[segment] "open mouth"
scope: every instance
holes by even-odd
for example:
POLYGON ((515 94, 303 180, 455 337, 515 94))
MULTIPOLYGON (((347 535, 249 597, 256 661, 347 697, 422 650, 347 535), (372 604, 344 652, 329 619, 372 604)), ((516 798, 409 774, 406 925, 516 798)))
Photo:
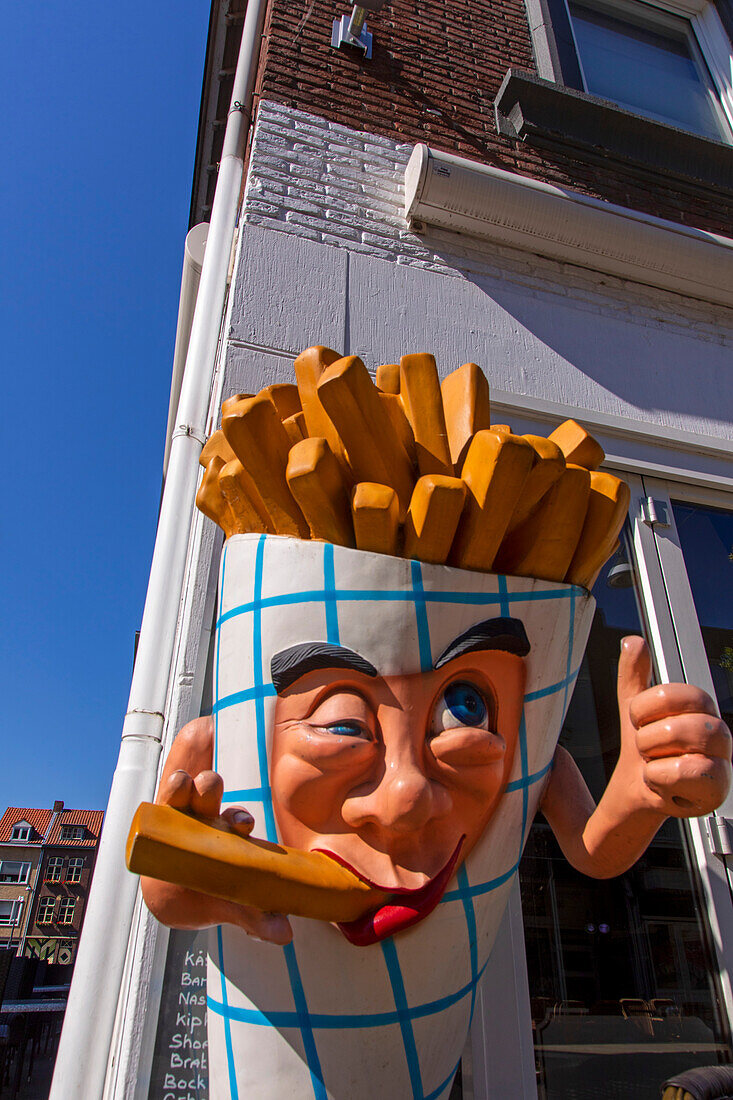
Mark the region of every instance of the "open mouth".
POLYGON ((367 878, 340 856, 326 849, 319 849, 368 884, 389 895, 387 901, 374 910, 353 921, 339 923, 338 927, 350 943, 357 946, 368 946, 391 936, 421 921, 434 910, 440 901, 456 866, 461 848, 465 839, 465 834, 460 839, 453 853, 441 871, 422 887, 415 889, 399 888, 390 890, 367 878))

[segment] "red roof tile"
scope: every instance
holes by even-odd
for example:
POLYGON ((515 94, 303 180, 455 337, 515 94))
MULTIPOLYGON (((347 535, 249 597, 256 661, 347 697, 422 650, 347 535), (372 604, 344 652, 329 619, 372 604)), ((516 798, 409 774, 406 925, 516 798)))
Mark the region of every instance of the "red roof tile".
POLYGON ((23 843, 34 844, 41 844, 54 812, 50 809, 23 807, 8 807, 0 820, 0 843, 8 842, 11 838, 12 829, 15 824, 25 821, 33 827, 34 831, 31 835, 31 839, 23 843))
POLYGON ((57 817, 50 832, 47 844, 56 844, 93 847, 98 843, 104 815, 104 811, 64 809, 57 817), (62 827, 70 825, 82 825, 85 830, 84 838, 80 840, 74 840, 62 838, 62 827))

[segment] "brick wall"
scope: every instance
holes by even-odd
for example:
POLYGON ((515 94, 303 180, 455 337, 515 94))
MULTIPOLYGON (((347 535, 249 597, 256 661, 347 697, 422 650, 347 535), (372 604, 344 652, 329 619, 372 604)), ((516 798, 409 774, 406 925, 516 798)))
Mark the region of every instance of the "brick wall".
POLYGON ((719 344, 731 340, 731 312, 705 303, 526 252, 431 227, 419 236, 408 229, 404 216, 404 172, 412 147, 366 130, 362 132, 312 114, 262 100, 258 112, 250 158, 243 212, 244 224, 260 226, 404 266, 427 270, 458 279, 492 278, 519 289, 524 297, 556 295, 572 300, 576 307, 599 315, 620 316, 630 323, 687 334, 719 344))
POLYGON ((733 231, 733 197, 672 182, 661 184, 659 178, 605 159, 596 163, 576 155, 538 150, 496 134, 492 101, 509 66, 534 71, 530 34, 522 0, 392 0, 382 12, 368 20, 375 39, 374 56, 369 62, 350 50, 334 50, 329 46, 332 18, 351 9, 347 0, 273 0, 270 8, 258 90, 260 95, 358 130, 367 130, 411 145, 419 141, 499 167, 578 190, 586 194, 672 220, 728 235, 733 231))

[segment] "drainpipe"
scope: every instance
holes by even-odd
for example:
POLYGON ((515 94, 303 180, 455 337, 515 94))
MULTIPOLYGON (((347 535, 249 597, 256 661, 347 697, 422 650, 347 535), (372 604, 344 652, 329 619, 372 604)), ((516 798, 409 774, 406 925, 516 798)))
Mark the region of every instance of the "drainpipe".
POLYGON ((117 767, 115 771, 68 1002, 49 1100, 98 1100, 102 1097, 138 884, 137 878, 127 873, 124 864, 125 843, 132 816, 140 801, 153 797, 165 720, 165 710, 195 496, 199 475, 198 458, 205 439, 206 422, 243 176, 245 147, 267 0, 248 0, 210 225, 174 430, 135 665, 117 767))
POLYGON ((209 227, 209 223, 203 222, 193 226, 186 236, 174 353, 163 465, 163 476, 167 474, 173 432, 176 425, 183 376, 187 357, 198 290, 209 227))

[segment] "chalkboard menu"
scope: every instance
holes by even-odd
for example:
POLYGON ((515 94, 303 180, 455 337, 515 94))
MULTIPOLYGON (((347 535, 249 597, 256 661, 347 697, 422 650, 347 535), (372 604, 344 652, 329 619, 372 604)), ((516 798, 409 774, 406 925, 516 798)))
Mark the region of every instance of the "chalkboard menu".
POLYGON ((172 930, 170 934, 154 1051, 148 1100, 208 1100, 208 1058, 206 1024, 206 987, 207 933, 172 930))

